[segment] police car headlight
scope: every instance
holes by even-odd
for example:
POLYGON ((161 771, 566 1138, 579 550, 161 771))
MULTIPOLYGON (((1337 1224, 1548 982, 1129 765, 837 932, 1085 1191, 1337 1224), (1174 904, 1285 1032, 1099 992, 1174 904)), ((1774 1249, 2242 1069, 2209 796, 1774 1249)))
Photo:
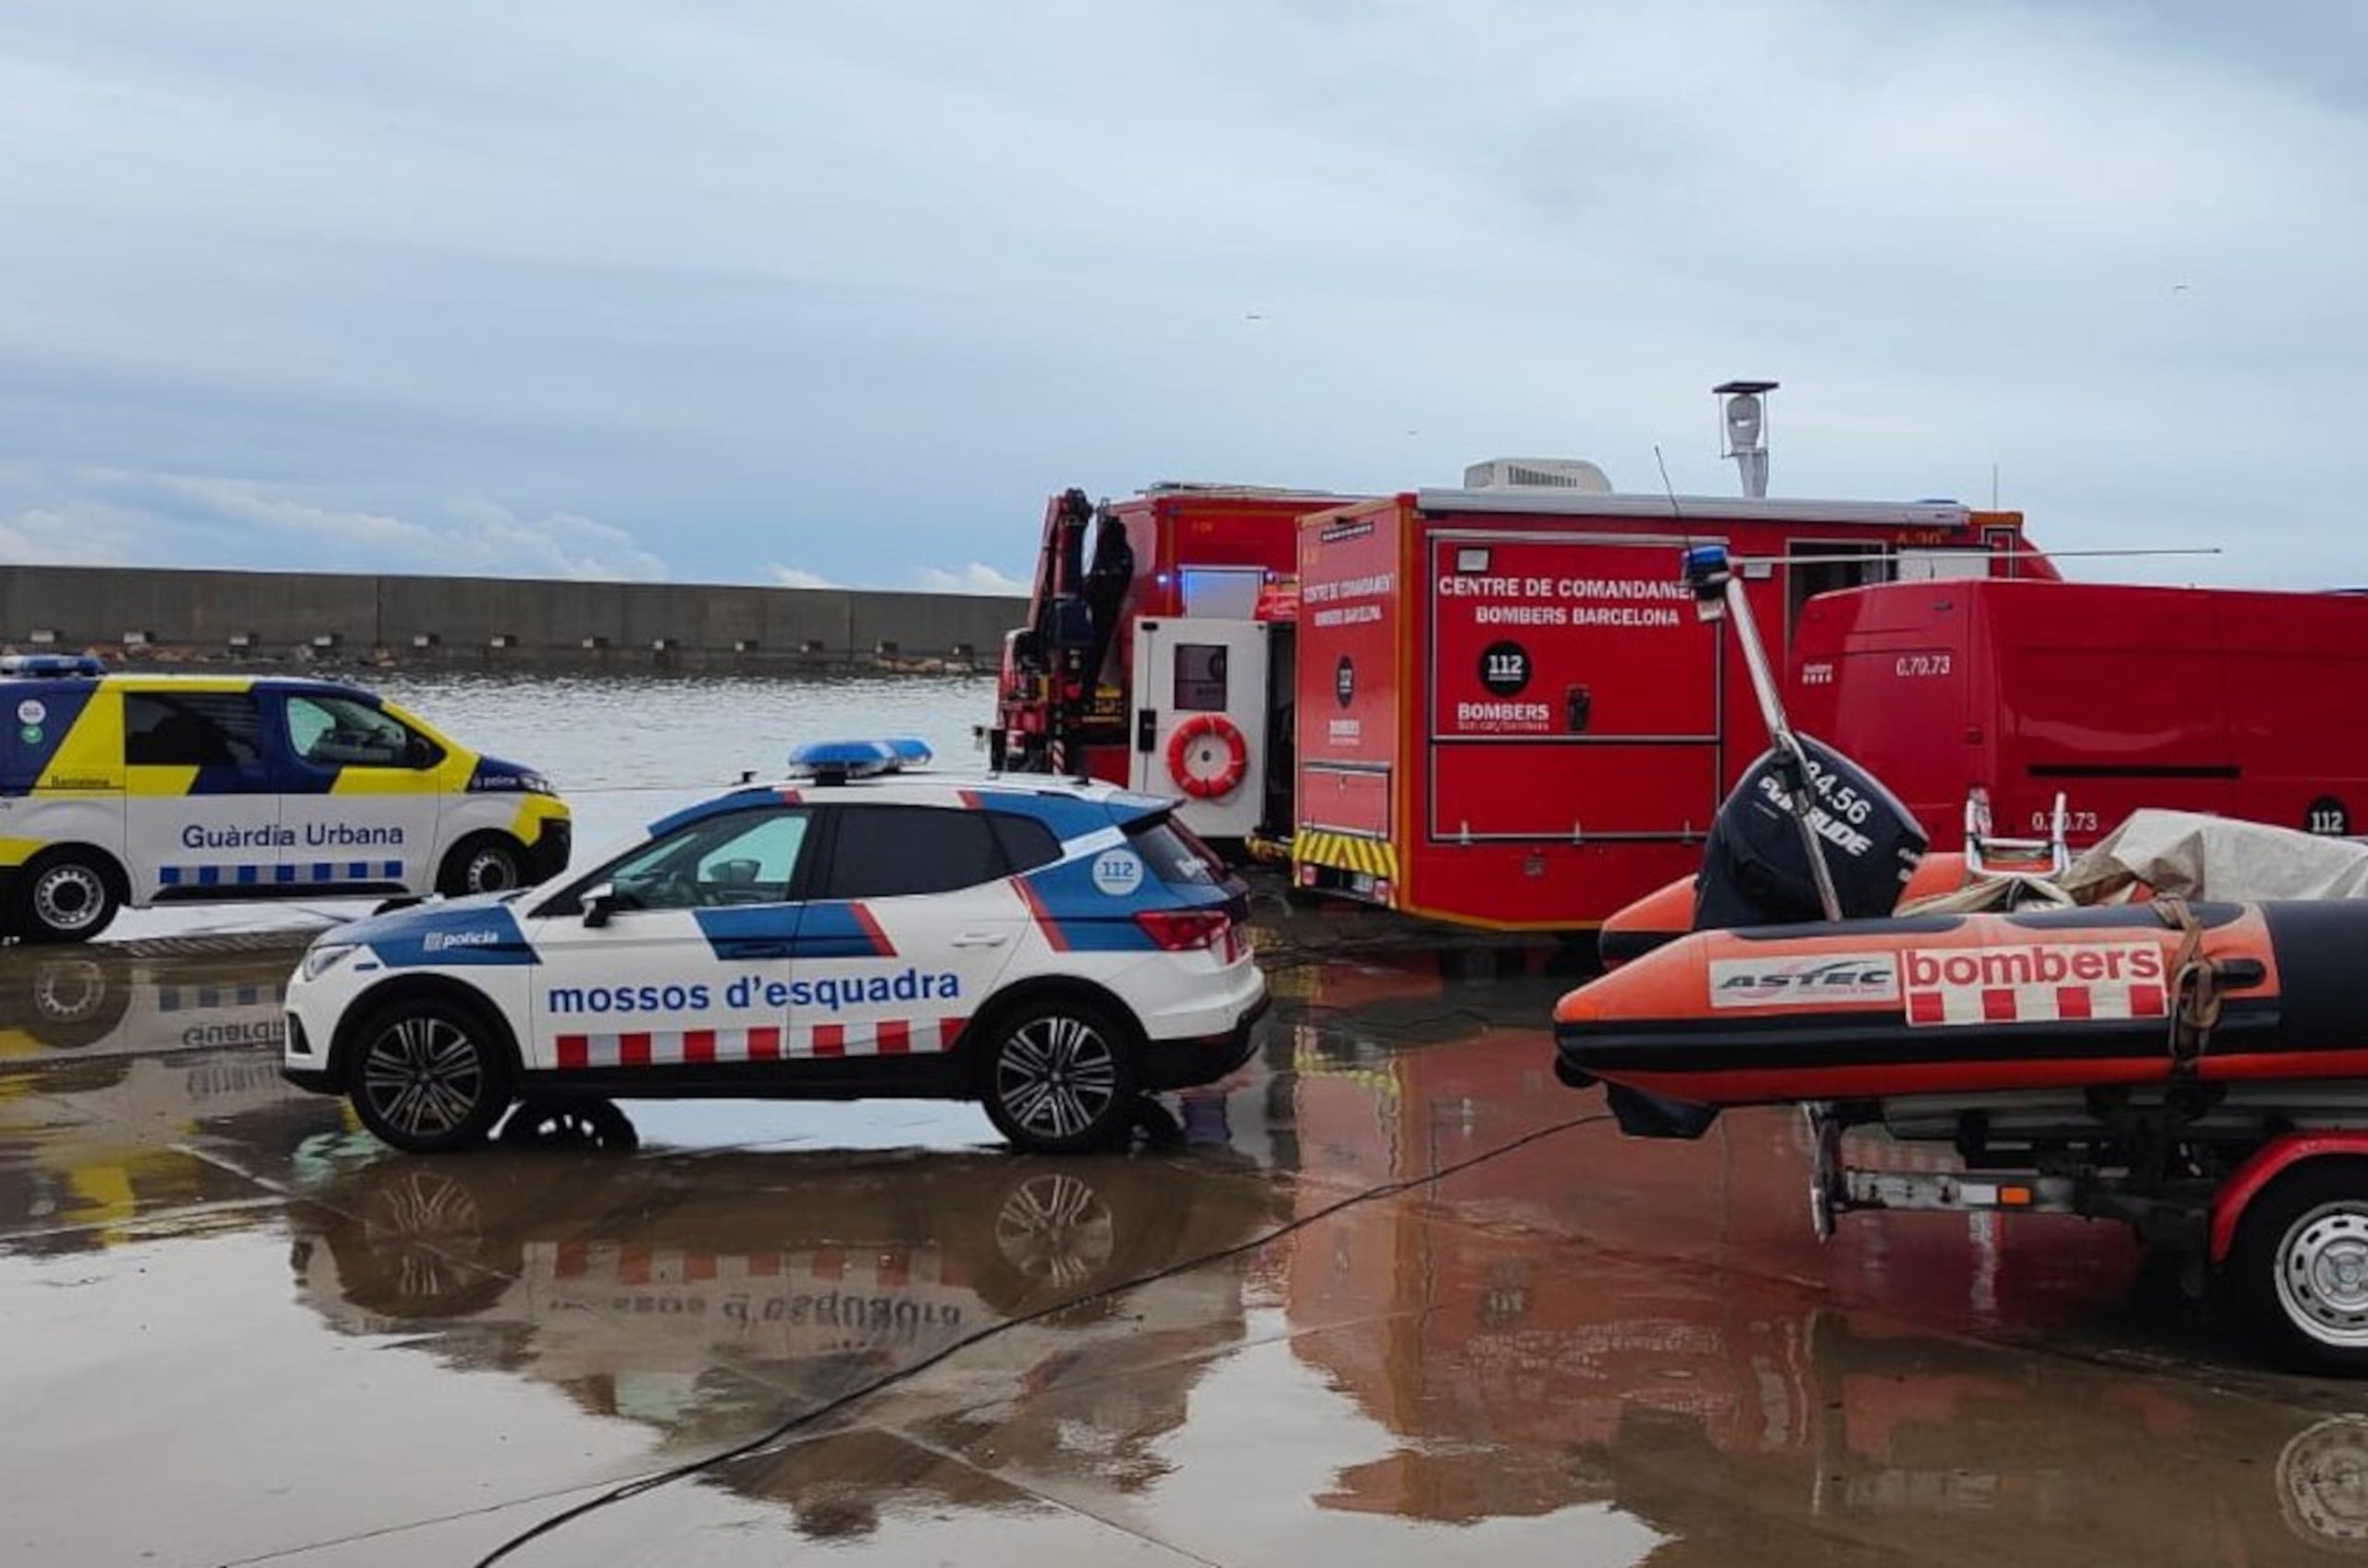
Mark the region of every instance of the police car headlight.
POLYGON ((557 793, 548 777, 537 772, 527 772, 518 774, 520 785, 525 792, 546 796, 553 796, 557 793))
POLYGON ((317 979, 342 962, 357 950, 359 945, 351 943, 317 944, 307 950, 302 960, 302 972, 307 981, 317 979))

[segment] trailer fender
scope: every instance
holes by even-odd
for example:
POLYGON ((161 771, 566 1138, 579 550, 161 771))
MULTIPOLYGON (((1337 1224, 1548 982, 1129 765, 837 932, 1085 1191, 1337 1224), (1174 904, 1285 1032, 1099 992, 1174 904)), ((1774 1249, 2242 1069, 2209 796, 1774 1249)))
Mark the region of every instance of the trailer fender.
POLYGON ((2275 1179, 2306 1160, 2332 1155, 2368 1156, 2368 1132, 2291 1133, 2273 1140, 2251 1154, 2214 1193, 2210 1210, 2209 1253, 2214 1266, 2226 1261, 2249 1204, 2275 1179))

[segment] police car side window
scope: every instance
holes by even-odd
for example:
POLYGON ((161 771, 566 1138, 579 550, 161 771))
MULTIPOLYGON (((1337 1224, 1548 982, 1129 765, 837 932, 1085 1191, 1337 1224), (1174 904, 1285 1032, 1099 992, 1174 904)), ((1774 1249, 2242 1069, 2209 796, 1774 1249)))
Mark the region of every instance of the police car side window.
POLYGON ((974 810, 916 806, 838 807, 839 821, 830 866, 817 897, 827 899, 868 899, 949 892, 991 882, 1009 873, 987 814, 974 810))
POLYGON ((369 766, 402 768, 422 765, 414 750, 413 733, 399 721, 370 705, 349 698, 323 694, 293 694, 287 698, 286 710, 291 747, 302 759, 321 767, 369 766))
POLYGON ((616 892, 622 908, 645 910, 675 909, 784 902, 790 897, 811 815, 803 809, 735 813, 694 823, 620 860, 602 877, 616 892))
POLYGON ((262 724, 259 708, 252 694, 240 692, 132 692, 125 694, 125 759, 128 765, 198 767, 241 765, 260 760, 262 724))
POLYGON ((1005 812, 993 812, 986 815, 1005 858, 1011 874, 1023 873, 1059 860, 1062 854, 1059 841, 1044 824, 1033 819, 1005 812))

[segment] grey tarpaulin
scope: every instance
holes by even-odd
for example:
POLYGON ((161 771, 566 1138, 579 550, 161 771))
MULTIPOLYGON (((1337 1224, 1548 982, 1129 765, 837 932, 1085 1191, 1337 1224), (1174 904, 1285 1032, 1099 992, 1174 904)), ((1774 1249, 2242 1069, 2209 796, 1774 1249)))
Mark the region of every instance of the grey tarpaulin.
POLYGON ((2063 880, 2066 890, 2080 904, 2111 901, 2135 882, 2144 882, 2159 894, 2219 900, 2318 899, 2368 896, 2368 845, 2283 828, 2196 813, 2151 809, 2138 811, 2075 862, 2063 880))
POLYGON ((2368 896, 2368 844, 2198 813, 2147 809, 2135 813, 2072 864, 2059 883, 2016 876, 1988 879, 1918 902, 1900 912, 1972 912, 2069 904, 2090 905, 2120 902, 2141 882, 2161 895, 2222 900, 2348 898, 2368 896))

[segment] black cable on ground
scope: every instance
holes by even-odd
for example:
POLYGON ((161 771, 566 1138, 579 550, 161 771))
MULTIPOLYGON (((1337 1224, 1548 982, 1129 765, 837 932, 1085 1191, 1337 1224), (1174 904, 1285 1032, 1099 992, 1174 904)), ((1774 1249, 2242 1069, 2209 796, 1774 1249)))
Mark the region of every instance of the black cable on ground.
POLYGON ((506 1540, 480 1559, 475 1568, 488 1568, 536 1540, 593 1512, 755 1454, 790 1436, 880 1392, 910 1380, 959 1353, 1018 1327, 1260 1249, 1350 1208, 1375 1200, 1430 1186, 1560 1133, 1608 1119, 1608 1113, 1595 1112, 1550 1125, 1424 1174, 1362 1189, 1242 1242, 1203 1253, 993 1324, 953 1341, 919 1360, 783 1421, 755 1436, 716 1452, 618 1486, 553 1515, 506 1540))

